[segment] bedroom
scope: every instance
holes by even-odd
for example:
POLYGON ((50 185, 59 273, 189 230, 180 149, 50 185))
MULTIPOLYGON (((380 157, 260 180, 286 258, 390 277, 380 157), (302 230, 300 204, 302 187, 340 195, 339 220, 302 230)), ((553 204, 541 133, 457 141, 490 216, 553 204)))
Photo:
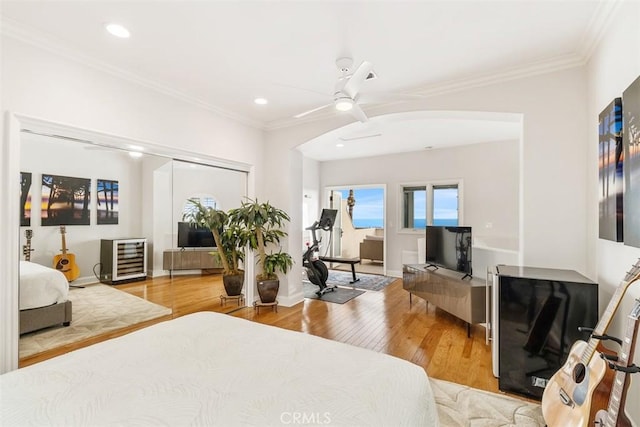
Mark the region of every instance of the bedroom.
MULTIPOLYGON (((617 12, 615 22, 594 50, 590 61, 566 69, 430 97, 421 108, 442 110, 511 111, 524 114, 522 201, 524 208, 521 234, 526 263, 573 268, 597 279, 601 286, 601 301, 607 301, 626 270, 639 254, 635 249, 597 239, 596 197, 594 191, 596 182, 595 151, 587 148, 595 145, 593 133, 595 118, 604 105, 620 93, 638 74, 638 61, 624 52, 638 52, 633 23, 629 22, 638 9, 633 3, 624 3, 617 12), (549 252, 544 242, 555 235, 546 226, 559 222, 549 211, 549 205, 564 213, 565 238, 549 252), (610 63, 620 64, 615 69, 607 68, 610 63), (556 141, 564 141, 559 153, 556 141), (550 162, 550 153, 556 154, 550 162)), ((182 141, 184 149, 253 165, 249 180, 249 193, 267 197, 280 206, 301 206, 301 155, 289 149, 344 123, 331 119, 287 129, 264 131, 240 124, 189 104, 83 65, 27 43, 14 33, 14 37, 3 37, 3 83, 2 108, 26 115, 171 146, 174 141, 182 141), (274 159, 285 166, 276 170, 267 164, 274 159), (213 135, 203 143, 202 135, 213 135)), ((15 248, 19 247, 14 229, 2 224, 2 241, 16 243, 2 247, 2 270, 6 282, 13 282, 8 260, 17 259, 15 248)), ((282 286, 282 298, 292 303, 300 297, 295 283, 284 282, 282 286)), ((298 219, 291 224, 291 242, 301 241, 302 222, 298 219)), ((8 346, 2 360, 5 370, 12 365, 14 354, 8 346)), ((299 256, 297 244, 289 244, 293 257, 299 256)), ((3 330, 3 343, 11 339, 11 331, 3 330)), ((3 328, 16 322, 2 319, 3 328)), ((3 200, 2 206, 10 206, 10 200, 3 200)), ((3 164, 3 177, 6 173, 8 165, 3 164)), ((291 277, 300 273, 298 265, 291 277)), ((3 294, 3 307, 9 296, 3 294)))

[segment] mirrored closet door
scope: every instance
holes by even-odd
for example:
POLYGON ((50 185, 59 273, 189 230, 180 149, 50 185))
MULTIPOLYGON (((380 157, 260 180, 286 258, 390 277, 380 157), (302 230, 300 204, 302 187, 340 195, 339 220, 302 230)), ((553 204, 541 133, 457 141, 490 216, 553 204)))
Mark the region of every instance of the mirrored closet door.
POLYGON ((226 300, 220 269, 208 262, 215 259, 215 249, 204 243, 197 247, 179 242, 179 228, 190 206, 189 199, 199 200, 217 209, 226 210, 238 206, 247 193, 247 172, 175 160, 165 155, 156 155, 140 150, 129 151, 67 138, 22 131, 21 139, 20 285, 20 325, 19 359, 22 366, 163 320, 200 310, 227 312, 241 307, 241 300, 226 300), (200 263, 179 265, 179 257, 199 255, 200 263))

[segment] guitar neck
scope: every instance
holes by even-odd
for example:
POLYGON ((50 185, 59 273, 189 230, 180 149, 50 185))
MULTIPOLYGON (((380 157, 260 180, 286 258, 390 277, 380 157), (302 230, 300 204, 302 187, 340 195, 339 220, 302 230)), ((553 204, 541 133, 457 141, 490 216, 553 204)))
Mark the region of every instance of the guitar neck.
MULTIPOLYGON (((624 281, 619 285, 611 299, 606 309, 591 335, 603 335, 607 329, 630 284, 636 281, 640 272, 640 262, 639 260, 627 274, 624 281)), ((600 340, 596 338, 590 338, 581 358, 581 362, 587 366, 595 353, 600 340)))
POLYGON ((66 240, 65 232, 63 232, 61 234, 61 238, 62 248, 61 250, 63 255, 66 255, 67 253, 66 240))
MULTIPOLYGON (((630 379, 628 373, 618 370, 615 374, 607 412, 607 418, 606 427, 614 427, 618 425, 619 411, 624 409, 628 387, 630 379)), ((636 305, 629 316, 625 336, 621 350, 618 356, 617 366, 626 367, 631 365, 633 360, 635 349, 635 341, 637 336, 640 313, 640 300, 636 300, 636 305)))

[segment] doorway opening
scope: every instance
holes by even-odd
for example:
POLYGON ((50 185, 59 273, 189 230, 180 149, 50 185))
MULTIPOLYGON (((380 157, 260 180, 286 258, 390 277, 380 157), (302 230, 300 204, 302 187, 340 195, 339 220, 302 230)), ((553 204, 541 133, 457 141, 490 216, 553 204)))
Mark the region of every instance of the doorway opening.
MULTIPOLYGON (((385 211, 386 189, 384 185, 343 185, 327 188, 328 207, 339 211, 330 237, 330 244, 327 248, 330 252, 331 256, 345 258, 360 258, 361 262, 356 267, 356 271, 363 273, 380 274, 385 274, 385 211)), ((349 265, 334 264, 329 267, 336 269, 350 269, 349 265)))

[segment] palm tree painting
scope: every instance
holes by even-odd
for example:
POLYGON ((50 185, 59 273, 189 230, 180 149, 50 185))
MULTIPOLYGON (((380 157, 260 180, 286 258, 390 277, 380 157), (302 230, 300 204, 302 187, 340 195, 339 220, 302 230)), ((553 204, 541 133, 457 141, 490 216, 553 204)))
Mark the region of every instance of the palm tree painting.
POLYGON ((97 182, 97 224, 118 224, 118 216, 119 212, 118 207, 118 194, 119 186, 118 181, 98 179, 97 182))
POLYGON ((90 179, 42 174, 42 181, 41 212, 41 226, 66 225, 90 225, 89 205, 90 199, 90 179))
POLYGON ((21 172, 20 175, 20 226, 31 226, 31 194, 32 174, 29 172, 21 172))

